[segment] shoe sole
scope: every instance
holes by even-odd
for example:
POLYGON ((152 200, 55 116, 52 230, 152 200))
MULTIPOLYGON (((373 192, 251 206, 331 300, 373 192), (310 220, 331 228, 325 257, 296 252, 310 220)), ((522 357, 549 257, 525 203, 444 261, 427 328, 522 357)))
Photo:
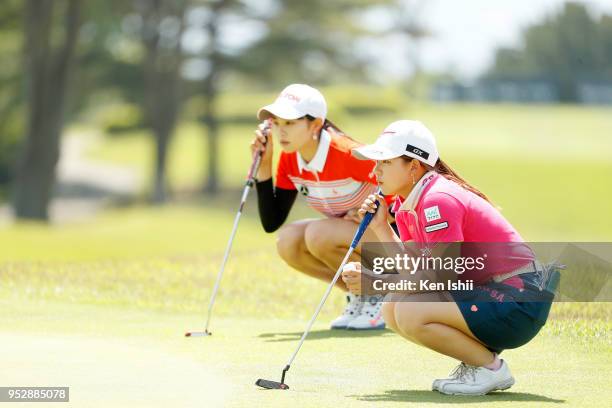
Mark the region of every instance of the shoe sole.
POLYGON ((439 389, 432 389, 433 392, 434 390, 446 395, 453 395, 476 396, 480 396, 485 395, 491 392, 498 391, 502 391, 511 388, 515 383, 514 377, 507 380, 499 384, 492 389, 485 392, 479 393, 472 393, 450 392, 446 392, 439 389))
POLYGON ((362 328, 348 327, 347 325, 346 329, 349 330, 363 331, 364 330, 382 330, 386 328, 386 325, 381 325, 383 326, 369 327, 362 328))

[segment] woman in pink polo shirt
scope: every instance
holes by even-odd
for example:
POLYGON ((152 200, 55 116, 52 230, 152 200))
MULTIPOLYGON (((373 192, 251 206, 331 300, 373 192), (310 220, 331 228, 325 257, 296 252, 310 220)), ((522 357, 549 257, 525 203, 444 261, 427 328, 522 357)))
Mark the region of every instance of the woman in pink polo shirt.
MULTIPOLYGON (((380 208, 369 226, 380 242, 400 242, 413 241, 422 248, 444 248, 446 243, 462 242, 461 247, 484 243, 493 255, 485 271, 470 276, 476 286, 473 291, 454 291, 436 294, 437 299, 445 298, 451 301, 431 302, 432 293, 408 294, 404 302, 384 302, 383 313, 387 326, 410 341, 461 361, 449 378, 434 381, 432 389, 447 394, 480 395, 510 387, 515 383, 506 362, 497 356, 503 349, 519 347, 533 338, 546 321, 550 307, 551 297, 542 298, 536 302, 522 300, 525 294, 535 289, 542 279, 542 268, 535 260, 532 252, 515 229, 489 201, 487 197, 460 177, 440 159, 433 135, 421 122, 402 120, 393 123, 386 128, 374 144, 354 149, 353 154, 361 159, 377 160, 375 174, 383 194, 399 196, 394 208, 399 237, 386 221, 387 204, 372 195, 364 203, 358 213, 373 212, 377 204, 380 208)), ((342 277, 349 290, 359 293, 361 289, 361 264, 352 262, 344 269, 342 277)))

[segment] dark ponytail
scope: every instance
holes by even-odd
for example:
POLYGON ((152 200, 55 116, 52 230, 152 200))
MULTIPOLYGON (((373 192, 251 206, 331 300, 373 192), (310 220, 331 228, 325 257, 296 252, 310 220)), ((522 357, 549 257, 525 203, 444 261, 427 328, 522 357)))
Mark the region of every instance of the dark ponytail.
POLYGON ((438 159, 435 166, 431 168, 449 180, 453 181, 465 189, 479 196, 487 201, 492 204, 490 200, 486 195, 466 181, 466 180, 459 175, 449 166, 441 159, 438 159))
MULTIPOLYGON (((473 186, 457 173, 447 164, 441 159, 438 159, 434 167, 427 165, 423 163, 423 166, 429 171, 433 170, 435 171, 447 179, 452 181, 456 183, 463 188, 475 194, 490 203, 493 204, 489 198, 483 193, 475 187, 473 186)), ((406 161, 412 161, 414 158, 403 155, 402 158, 406 161)))
POLYGON ((344 134, 344 132, 336 125, 331 121, 329 119, 325 119, 324 123, 322 128, 326 130, 330 128, 334 130, 338 133, 340 134, 344 134))
MULTIPOLYGON (((337 126, 331 121, 329 119, 325 119, 325 120, 322 126, 322 129, 326 130, 330 128, 334 130, 338 133, 344 135, 346 134, 337 126)), ((315 120, 316 118, 310 115, 306 115, 305 118, 311 122, 315 120)))

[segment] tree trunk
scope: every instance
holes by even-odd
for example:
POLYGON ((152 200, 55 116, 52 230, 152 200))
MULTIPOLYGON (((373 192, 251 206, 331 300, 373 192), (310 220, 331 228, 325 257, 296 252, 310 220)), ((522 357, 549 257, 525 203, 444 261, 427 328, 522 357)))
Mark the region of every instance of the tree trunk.
POLYGON ((184 29, 184 15, 187 5, 186 1, 171 3, 165 3, 159 0, 150 0, 144 4, 143 17, 145 21, 143 39, 147 52, 144 62, 145 90, 145 99, 143 106, 148 125, 154 134, 156 147, 155 151, 154 172, 155 176, 153 188, 152 201, 159 204, 165 202, 168 196, 167 175, 167 163, 168 149, 172 134, 175 129, 181 104, 180 79, 180 70, 182 59, 180 44, 180 39, 184 29), (177 36, 176 44, 173 48, 163 47, 160 43, 159 25, 164 18, 170 16, 175 16, 181 20, 181 26, 177 36), (169 6, 174 10, 167 10, 169 6))
POLYGON ((222 57, 218 50, 218 26, 221 14, 232 4, 232 0, 218 0, 211 5, 211 16, 206 28, 210 44, 208 59, 210 63, 210 71, 204 82, 203 91, 206 104, 203 116, 202 121, 207 130, 208 167, 207 175, 207 179, 204 186, 204 192, 211 194, 217 193, 219 189, 219 147, 218 143, 219 131, 219 123, 216 111, 216 103, 218 92, 218 83, 222 70, 222 66, 223 62, 222 57))
POLYGON ((24 67, 26 72, 28 113, 26 118, 27 130, 21 158, 18 164, 13 204, 17 218, 28 219, 48 220, 48 208, 55 180, 55 172, 60 152, 60 138, 63 126, 65 98, 67 90, 67 81, 72 67, 75 47, 79 26, 79 16, 80 0, 65 0, 66 7, 63 42, 57 51, 52 49, 51 41, 53 26, 53 10, 58 1, 52 0, 27 0, 25 7, 25 56, 24 67))
POLYGON ((154 203, 159 204, 166 202, 167 198, 167 170, 166 172, 167 164, 168 138, 163 136, 165 135, 156 134, 156 145, 155 168, 155 175, 153 196, 152 199, 154 203))
POLYGON ((178 72, 169 72, 171 73, 157 74, 160 80, 156 97, 155 107, 153 111, 157 113, 151 124, 153 132, 155 136, 156 147, 155 162, 155 176, 153 196, 152 198, 154 203, 159 204, 166 202, 168 197, 167 166, 168 149, 172 135, 175 129, 178 116, 178 110, 180 105, 178 72))
POLYGON ((216 101, 217 93, 216 84, 217 72, 213 71, 217 69, 212 65, 210 75, 205 82, 204 94, 206 102, 205 111, 203 117, 203 121, 207 131, 208 167, 207 178, 204 191, 211 194, 218 192, 219 188, 218 162, 219 152, 218 140, 219 132, 219 125, 216 113, 216 101))

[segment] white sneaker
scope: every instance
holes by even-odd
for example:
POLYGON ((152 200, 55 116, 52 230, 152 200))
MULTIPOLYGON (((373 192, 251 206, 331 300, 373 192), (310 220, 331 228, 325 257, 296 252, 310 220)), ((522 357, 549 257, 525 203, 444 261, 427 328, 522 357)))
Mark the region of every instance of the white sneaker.
POLYGON ((449 381, 456 381, 463 372, 468 367, 465 363, 461 362, 457 367, 455 367, 448 377, 441 379, 435 379, 432 384, 432 391, 439 391, 439 388, 441 384, 449 381))
POLYGON ((348 323, 347 329, 352 330, 362 330, 385 329, 385 324, 382 315, 383 296, 378 295, 376 296, 371 296, 364 301, 359 315, 348 323))
POLYGON ((484 367, 478 367, 472 366, 462 363, 452 372, 449 378, 435 380, 432 386, 432 390, 437 390, 443 394, 456 395, 483 395, 496 390, 504 390, 509 388, 516 382, 511 374, 506 362, 502 359, 502 366, 496 371, 490 370, 484 367))
POLYGON ((344 313, 331 322, 331 329, 346 329, 349 323, 353 320, 360 315, 363 304, 361 300, 361 296, 355 295, 348 292, 347 297, 348 303, 343 312, 344 313))

